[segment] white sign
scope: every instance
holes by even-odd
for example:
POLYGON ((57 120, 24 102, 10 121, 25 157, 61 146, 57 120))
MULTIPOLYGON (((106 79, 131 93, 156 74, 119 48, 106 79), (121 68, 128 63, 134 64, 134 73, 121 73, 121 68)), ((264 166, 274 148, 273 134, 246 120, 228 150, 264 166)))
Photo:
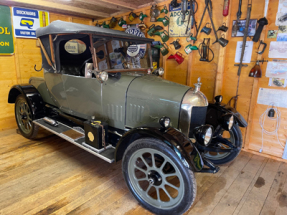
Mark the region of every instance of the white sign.
POLYGON ((259 88, 259 92, 257 102, 259 104, 268 105, 271 103, 275 103, 276 106, 279 107, 287 108, 287 92, 286 90, 282 90, 263 88, 259 88))
POLYGON ((169 16, 170 21, 169 28, 169 36, 172 37, 185 37, 189 36, 189 35, 193 21, 192 17, 191 15, 190 20, 189 25, 188 25, 188 20, 190 12, 190 2, 188 2, 187 14, 186 12, 185 17, 185 18, 186 19, 182 20, 181 3, 178 3, 178 7, 174 8, 170 3, 169 9, 169 13, 170 17, 169 16), (186 32, 187 24, 188 26, 187 35, 185 32, 186 32))
POLYGON ((272 58, 287 58, 287 42, 281 42, 271 41, 269 48, 269 56, 267 57, 272 58))
POLYGON ((266 73, 266 77, 275 78, 282 78, 287 79, 287 63, 285 62, 281 62, 269 61, 267 64, 266 73))
POLYGON ((49 23, 49 13, 44 11, 40 11, 32 9, 13 7, 12 11, 13 13, 13 19, 14 33, 15 37, 30 38, 36 38, 36 29, 40 27, 44 27, 48 25, 49 23))
POLYGON ((276 17, 276 21, 275 22, 276 26, 278 26, 287 25, 287 14, 286 16, 287 10, 287 0, 279 0, 278 9, 276 17))
MULTIPOLYGON (((247 41, 246 43, 244 55, 242 64, 243 63, 250 63, 251 61, 253 46, 253 41, 247 41)), ((235 63, 240 63, 241 55, 242 51, 242 47, 243 43, 242 41, 238 41, 237 43, 235 59, 235 63)))

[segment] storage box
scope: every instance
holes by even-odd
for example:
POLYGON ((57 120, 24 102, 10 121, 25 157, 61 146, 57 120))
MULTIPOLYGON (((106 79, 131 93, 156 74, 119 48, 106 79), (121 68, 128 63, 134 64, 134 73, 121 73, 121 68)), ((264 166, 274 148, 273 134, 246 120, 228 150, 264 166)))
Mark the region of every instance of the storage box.
POLYGON ((104 121, 98 121, 95 120, 91 121, 86 121, 84 122, 85 138, 85 143, 97 149, 100 149, 104 147, 102 139, 103 135, 104 135, 105 139, 105 145, 109 144, 108 143, 108 123, 104 121))

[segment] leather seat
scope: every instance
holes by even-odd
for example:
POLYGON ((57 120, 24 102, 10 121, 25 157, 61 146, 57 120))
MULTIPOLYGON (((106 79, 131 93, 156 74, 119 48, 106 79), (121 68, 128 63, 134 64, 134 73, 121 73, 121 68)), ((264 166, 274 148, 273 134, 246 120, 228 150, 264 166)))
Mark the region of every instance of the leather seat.
POLYGON ((75 65, 76 64, 65 64, 63 65, 62 63, 61 68, 61 70, 62 74, 66 74, 76 76, 82 76, 81 71, 80 73, 80 68, 79 64, 75 65))

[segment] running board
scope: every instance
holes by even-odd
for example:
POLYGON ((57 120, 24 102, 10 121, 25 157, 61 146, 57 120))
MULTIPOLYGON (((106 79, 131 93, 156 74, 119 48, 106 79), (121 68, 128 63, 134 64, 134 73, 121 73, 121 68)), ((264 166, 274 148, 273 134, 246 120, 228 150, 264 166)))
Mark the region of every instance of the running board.
POLYGON ((114 157, 115 149, 113 146, 109 145, 105 148, 99 150, 85 143, 85 136, 84 132, 79 129, 73 128, 62 123, 58 121, 58 126, 53 126, 47 123, 42 118, 32 121, 36 124, 66 140, 81 148, 98 157, 110 163, 114 163, 114 157))

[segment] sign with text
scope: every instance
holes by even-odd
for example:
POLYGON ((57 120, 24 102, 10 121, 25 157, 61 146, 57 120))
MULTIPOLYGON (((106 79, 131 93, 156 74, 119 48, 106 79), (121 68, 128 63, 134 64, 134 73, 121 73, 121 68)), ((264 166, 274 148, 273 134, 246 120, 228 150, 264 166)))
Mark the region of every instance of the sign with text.
POLYGON ((169 8, 170 15, 169 20, 170 18, 169 31, 169 36, 172 37, 186 37, 188 36, 191 29, 191 26, 193 21, 191 15, 189 25, 188 24, 188 20, 190 11, 190 4, 188 1, 188 11, 185 15, 185 19, 183 20, 182 21, 181 3, 178 4, 178 7, 175 8, 170 5, 169 8), (188 30, 188 34, 185 34, 187 26, 188 25, 188 30))
POLYGON ((49 23, 49 13, 44 11, 40 11, 32 9, 21 8, 17 7, 13 7, 12 12, 13 10, 13 17, 14 31, 15 37, 30 38, 36 38, 36 29, 40 27, 44 27, 48 25, 49 23))
POLYGON ((11 14, 10 9, 8 6, 4 6, 0 5, 0 55, 9 55, 14 53, 14 52, 13 33, 11 19, 11 14))

